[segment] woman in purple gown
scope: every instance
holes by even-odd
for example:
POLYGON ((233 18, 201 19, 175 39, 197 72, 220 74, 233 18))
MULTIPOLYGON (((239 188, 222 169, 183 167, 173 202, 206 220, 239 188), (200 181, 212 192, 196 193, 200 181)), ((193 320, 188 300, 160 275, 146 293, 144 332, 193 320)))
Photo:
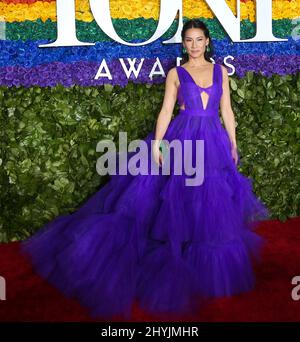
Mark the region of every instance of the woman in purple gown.
POLYGON ((186 50, 187 61, 183 65, 172 68, 167 75, 164 101, 158 117, 155 133, 151 132, 143 141, 147 144, 154 164, 161 170, 169 155, 170 174, 113 175, 108 183, 97 192, 74 213, 58 217, 44 226, 39 232, 21 244, 23 252, 28 255, 36 271, 67 296, 78 299, 96 317, 110 318, 116 315, 130 318, 134 301, 147 311, 155 314, 182 315, 194 312, 203 299, 233 295, 253 289, 255 281, 251 262, 259 256, 264 241, 254 230, 260 221, 269 217, 268 208, 254 195, 251 180, 237 171, 239 159, 235 134, 235 120, 231 107, 228 76, 225 67, 210 61, 212 45, 208 30, 202 21, 192 20, 185 24, 182 31, 183 46, 186 50), (185 150, 183 160, 198 161, 201 154, 201 166, 193 173, 184 172, 180 175, 175 173, 174 153, 164 154, 160 152, 161 139, 171 142, 176 139, 182 144, 190 140, 193 148, 185 150), (186 179, 193 180, 200 168, 203 176, 201 185, 187 186, 186 179), (171 121, 172 113, 177 98, 180 108, 179 114, 171 121), (195 152, 195 141, 204 141, 201 152, 195 152), (219 105, 226 129, 222 125, 218 113, 219 105))

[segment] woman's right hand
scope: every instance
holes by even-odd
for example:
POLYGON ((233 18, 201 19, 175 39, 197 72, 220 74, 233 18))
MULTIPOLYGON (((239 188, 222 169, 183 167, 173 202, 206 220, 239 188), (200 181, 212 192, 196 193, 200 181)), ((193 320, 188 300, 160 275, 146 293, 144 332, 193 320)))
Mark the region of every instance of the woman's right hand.
POLYGON ((160 146, 160 141, 156 140, 153 145, 153 155, 155 163, 159 166, 162 166, 163 162, 163 156, 159 148, 160 146))

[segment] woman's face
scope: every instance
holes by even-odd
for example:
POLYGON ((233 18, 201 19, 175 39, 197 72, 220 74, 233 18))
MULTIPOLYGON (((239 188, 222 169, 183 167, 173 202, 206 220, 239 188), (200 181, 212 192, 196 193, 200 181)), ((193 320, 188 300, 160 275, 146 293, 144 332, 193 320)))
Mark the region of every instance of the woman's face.
POLYGON ((195 58, 200 56, 204 53, 209 42, 209 38, 206 38, 202 30, 198 28, 191 28, 186 31, 185 36, 183 43, 183 45, 187 51, 188 55, 195 58))

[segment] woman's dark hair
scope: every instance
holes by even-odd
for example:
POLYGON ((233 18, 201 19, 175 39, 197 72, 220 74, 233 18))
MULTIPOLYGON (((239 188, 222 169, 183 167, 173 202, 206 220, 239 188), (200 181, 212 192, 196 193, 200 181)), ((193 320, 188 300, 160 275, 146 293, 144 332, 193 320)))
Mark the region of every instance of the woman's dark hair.
MULTIPOLYGON (((209 45, 208 43, 209 51, 204 51, 204 57, 207 61, 211 62, 210 58, 213 56, 214 52, 213 44, 210 35, 209 31, 205 23, 197 19, 192 19, 184 23, 183 28, 181 32, 182 41, 184 41, 186 33, 187 30, 191 28, 198 28, 202 30, 206 38, 209 38, 209 45)), ((183 53, 182 58, 181 64, 182 64, 186 63, 189 59, 188 53, 183 53)))

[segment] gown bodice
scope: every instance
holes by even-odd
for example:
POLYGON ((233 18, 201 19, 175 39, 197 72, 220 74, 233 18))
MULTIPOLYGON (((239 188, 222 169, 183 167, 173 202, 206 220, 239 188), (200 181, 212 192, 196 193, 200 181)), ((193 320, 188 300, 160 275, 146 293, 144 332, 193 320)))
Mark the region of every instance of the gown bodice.
POLYGON ((218 110, 223 90, 222 87, 222 72, 220 64, 215 63, 213 69, 213 83, 208 87, 204 88, 199 86, 194 80, 191 75, 184 67, 180 66, 176 67, 180 84, 178 88, 177 99, 178 103, 180 107, 184 106, 184 109, 180 109, 180 113, 189 115, 208 116, 218 115, 218 110), (208 100, 206 99, 204 100, 208 103, 203 105, 201 95, 202 92, 206 92, 208 96, 208 100))

